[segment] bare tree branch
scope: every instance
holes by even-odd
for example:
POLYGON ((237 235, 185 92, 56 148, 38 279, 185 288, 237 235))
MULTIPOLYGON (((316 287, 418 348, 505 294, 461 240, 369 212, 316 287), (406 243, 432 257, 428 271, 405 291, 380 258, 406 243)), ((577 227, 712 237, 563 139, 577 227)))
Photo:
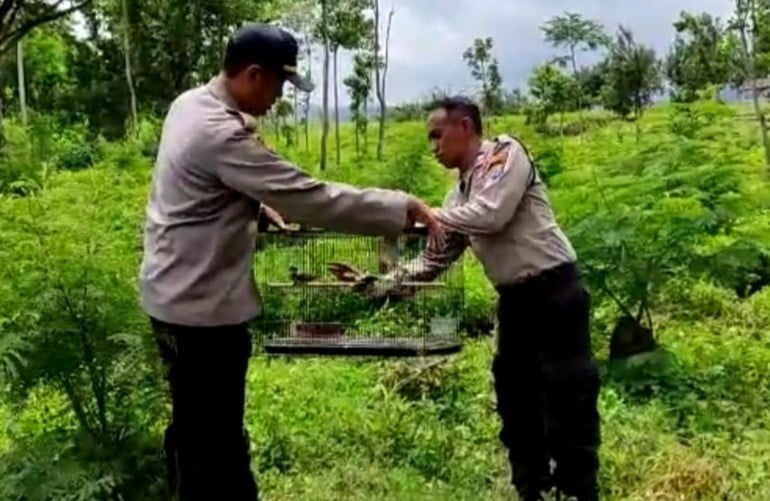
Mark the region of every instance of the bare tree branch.
MULTIPOLYGON (((81 0, 74 2, 67 8, 59 10, 59 6, 66 0, 57 0, 46 12, 35 18, 27 20, 17 28, 6 33, 2 33, 3 29, 8 29, 11 25, 0 26, 0 55, 4 53, 20 39, 36 27, 66 16, 90 3, 93 0, 81 0)), ((21 0, 16 0, 18 9, 21 4, 21 0)))
POLYGON ((11 10, 12 6, 18 8, 17 0, 3 0, 0 4, 0 26, 6 25, 5 24, 6 17, 11 10))
POLYGON ((21 7, 21 3, 17 0, 11 0, 11 3, 9 5, 9 10, 5 12, 4 16, 0 16, 0 33, 2 33, 2 26, 10 27, 16 17, 21 7))

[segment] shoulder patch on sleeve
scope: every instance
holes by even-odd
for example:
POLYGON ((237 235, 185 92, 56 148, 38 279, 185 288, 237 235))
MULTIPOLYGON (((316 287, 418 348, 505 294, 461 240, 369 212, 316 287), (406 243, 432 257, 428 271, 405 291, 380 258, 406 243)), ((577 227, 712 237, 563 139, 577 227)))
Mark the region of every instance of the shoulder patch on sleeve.
POLYGON ((485 170, 488 173, 498 170, 502 170, 504 172, 507 168, 508 159, 511 151, 511 145, 508 143, 501 143, 496 145, 487 163, 485 170))

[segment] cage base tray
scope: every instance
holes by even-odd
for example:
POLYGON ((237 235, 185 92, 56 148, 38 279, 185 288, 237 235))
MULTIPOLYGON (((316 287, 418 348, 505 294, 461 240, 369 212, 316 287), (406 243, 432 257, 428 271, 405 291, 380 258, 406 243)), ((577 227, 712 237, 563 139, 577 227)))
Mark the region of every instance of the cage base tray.
POLYGON ((419 338, 381 338, 349 337, 342 336, 333 338, 276 338, 265 342, 265 351, 270 354, 301 355, 332 355, 355 356, 384 356, 403 357, 453 354, 460 351, 461 343, 457 341, 445 340, 427 340, 419 338))

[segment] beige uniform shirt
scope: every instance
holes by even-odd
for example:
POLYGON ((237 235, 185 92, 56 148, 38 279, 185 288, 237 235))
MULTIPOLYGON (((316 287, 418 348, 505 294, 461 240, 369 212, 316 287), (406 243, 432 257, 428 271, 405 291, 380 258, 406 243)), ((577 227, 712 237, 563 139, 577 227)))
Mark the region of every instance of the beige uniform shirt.
POLYGON ((258 200, 274 208, 289 220, 348 233, 371 235, 398 235, 405 227, 408 196, 402 193, 377 189, 358 189, 345 185, 318 181, 270 151, 255 135, 255 118, 238 111, 218 76, 207 85, 186 92, 174 101, 165 120, 146 213, 143 260, 139 278, 142 305, 147 314, 165 322, 191 326, 214 326, 243 323, 260 313, 260 303, 252 270, 258 200))
POLYGON ((437 214, 438 219, 451 231, 442 249, 427 249, 415 260, 404 265, 398 274, 402 280, 432 280, 461 255, 469 244, 482 264, 489 279, 496 285, 513 284, 554 266, 575 261, 576 256, 572 246, 557 224, 543 184, 524 149, 519 142, 508 136, 501 136, 492 141, 484 141, 474 166, 466 171, 437 214))

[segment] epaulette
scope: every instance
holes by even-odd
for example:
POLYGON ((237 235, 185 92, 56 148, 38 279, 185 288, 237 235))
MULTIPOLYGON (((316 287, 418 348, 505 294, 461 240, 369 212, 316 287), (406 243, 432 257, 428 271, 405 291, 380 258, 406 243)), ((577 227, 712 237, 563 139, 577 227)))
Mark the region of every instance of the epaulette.
POLYGON ((528 159, 530 164, 530 179, 528 183, 527 188, 528 189, 535 185, 537 181, 537 169, 535 159, 526 145, 520 138, 511 135, 510 137, 521 147, 528 159))

